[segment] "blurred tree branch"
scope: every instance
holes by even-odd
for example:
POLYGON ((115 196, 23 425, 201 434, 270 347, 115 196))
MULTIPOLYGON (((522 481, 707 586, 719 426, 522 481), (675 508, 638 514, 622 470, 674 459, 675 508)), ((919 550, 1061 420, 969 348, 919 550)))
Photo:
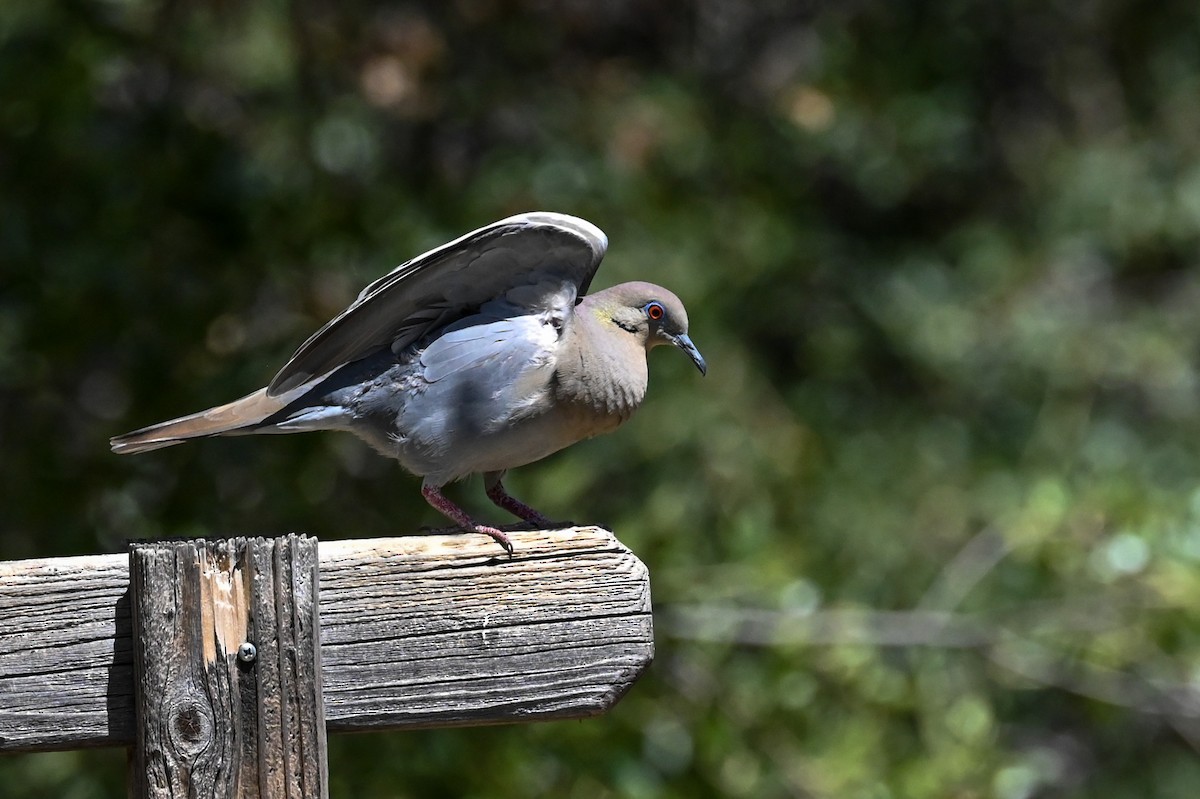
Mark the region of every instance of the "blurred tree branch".
MULTIPOLYGON (((1187 732, 1186 737, 1200 752, 1200 690, 1190 682, 1119 670, 1058 651, 1038 642, 1033 631, 1019 630, 986 614, 917 609, 905 611, 838 609, 810 612, 790 612, 705 604, 679 604, 660 609, 660 626, 674 639, 765 647, 836 646, 966 649, 978 651, 994 664, 1039 686, 1060 688, 1088 698, 1145 713, 1164 716, 1187 732)), ((1055 607, 1037 602, 1036 613, 1014 613, 1043 638, 1097 632, 1128 624, 1128 615, 1147 609, 1104 602, 1104 598, 1091 598, 1082 606, 1068 602, 1055 607)))

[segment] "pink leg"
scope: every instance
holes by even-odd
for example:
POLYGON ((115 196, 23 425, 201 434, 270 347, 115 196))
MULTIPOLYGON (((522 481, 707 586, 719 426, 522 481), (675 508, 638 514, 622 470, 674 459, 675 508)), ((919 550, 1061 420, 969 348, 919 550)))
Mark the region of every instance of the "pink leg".
POLYGON ((489 499, 499 507, 526 521, 544 528, 554 527, 554 523, 535 509, 515 498, 506 492, 501 482, 502 474, 487 474, 485 478, 485 492, 489 499))
POLYGON ((513 546, 508 536, 498 529, 476 523, 468 514, 443 495, 439 487, 427 483, 422 485, 422 495, 430 505, 467 531, 487 534, 503 547, 510 556, 513 554, 513 546))

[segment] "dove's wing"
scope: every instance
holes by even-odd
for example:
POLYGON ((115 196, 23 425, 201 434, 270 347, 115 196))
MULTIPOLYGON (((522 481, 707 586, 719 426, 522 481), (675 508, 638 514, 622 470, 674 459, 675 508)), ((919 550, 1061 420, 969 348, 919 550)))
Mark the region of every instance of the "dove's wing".
POLYGON ((546 212, 536 212, 510 217, 477 230, 404 263, 365 288, 354 303, 305 341, 267 386, 267 396, 278 396, 385 346, 398 350, 475 311, 483 304, 523 284, 553 284, 555 278, 577 286, 577 296, 584 296, 607 248, 607 236, 593 224, 573 216, 546 212))

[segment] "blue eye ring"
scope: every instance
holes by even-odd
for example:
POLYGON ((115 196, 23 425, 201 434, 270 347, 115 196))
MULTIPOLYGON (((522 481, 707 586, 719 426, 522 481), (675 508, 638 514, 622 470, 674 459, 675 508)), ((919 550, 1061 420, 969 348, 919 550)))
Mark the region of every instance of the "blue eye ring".
POLYGON ((647 317, 653 321, 660 321, 665 315, 665 308, 659 303, 654 301, 647 304, 644 309, 647 317))

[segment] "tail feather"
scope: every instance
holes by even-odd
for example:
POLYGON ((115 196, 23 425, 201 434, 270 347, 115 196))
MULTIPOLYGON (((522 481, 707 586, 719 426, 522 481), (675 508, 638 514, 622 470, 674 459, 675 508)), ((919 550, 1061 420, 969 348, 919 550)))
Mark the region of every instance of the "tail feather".
POLYGON ((110 443, 113 452, 121 454, 131 454, 149 451, 174 445, 190 439, 223 435, 237 435, 253 433, 263 421, 286 406, 288 394, 281 397, 269 397, 264 388, 235 401, 186 416, 153 425, 111 438, 110 443))

